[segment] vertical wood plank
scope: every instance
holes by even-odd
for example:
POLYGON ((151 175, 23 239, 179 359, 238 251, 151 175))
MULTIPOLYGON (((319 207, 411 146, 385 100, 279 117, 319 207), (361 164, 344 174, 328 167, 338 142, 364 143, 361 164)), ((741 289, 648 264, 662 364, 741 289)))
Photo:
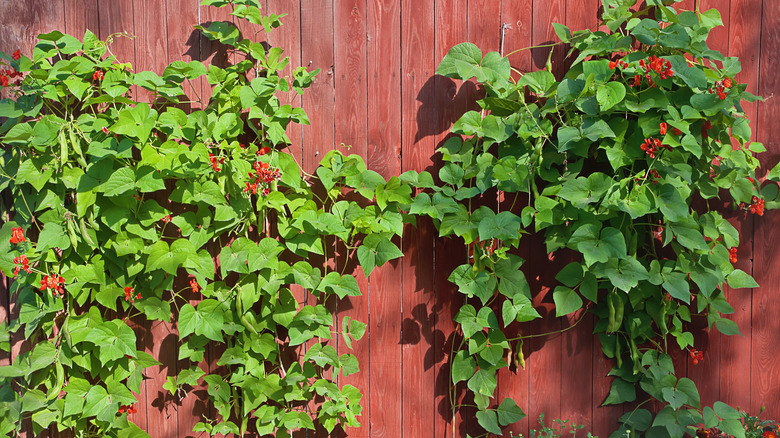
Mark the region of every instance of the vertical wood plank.
MULTIPOLYGON (((302 65, 301 56, 301 0, 268 0, 267 14, 287 15, 281 19, 283 25, 269 33, 269 43, 273 46, 282 48, 284 52, 283 56, 289 57, 290 61, 282 72, 285 75, 291 75, 294 70, 302 65)), ((291 122, 286 131, 290 141, 290 148, 286 151, 294 156, 300 165, 303 151, 301 139, 302 135, 301 125, 291 122)), ((301 106, 301 98, 295 91, 288 93, 278 93, 281 105, 289 104, 295 106, 301 106)))
MULTIPOLYGON (((451 382, 449 366, 454 343, 458 345, 461 339, 456 333, 457 325, 453 320, 464 298, 447 279, 454 268, 466 261, 464 247, 451 239, 434 239, 434 250, 435 264, 433 269, 434 301, 431 313, 435 312, 435 324, 437 336, 434 340, 434 352, 437 356, 434 367, 435 381, 435 407, 434 437, 464 437, 465 424, 457 413, 453 417, 450 396, 451 382)), ((449 127, 468 109, 467 90, 474 88, 472 83, 464 83, 440 76, 427 81, 416 97, 419 106, 416 116, 415 139, 422 139, 432 135, 435 148, 441 147, 449 136, 449 127), (431 100, 432 99, 434 120, 432 128, 427 119, 431 100)), ((434 63, 431 68, 435 69, 453 45, 468 41, 468 0, 436 0, 434 7, 434 63)), ((427 164, 436 178, 441 164, 439 155, 434 162, 427 161, 433 154, 424 156, 422 150, 418 159, 427 164)), ((420 148, 413 148, 413 152, 404 150, 405 160, 420 148)), ((405 122, 405 133, 410 122, 405 122)), ((460 402, 455 392, 455 403, 460 402)))
MULTIPOLYGON (((776 298, 775 292, 780 284, 780 262, 775 255, 777 244, 780 238, 778 227, 780 215, 774 210, 755 220, 754 257, 753 273, 761 287, 753 291, 752 324, 751 400, 750 411, 756 414, 763 405, 767 407, 766 418, 776 418, 780 413, 780 395, 777 390, 780 385, 780 364, 776 359, 777 352, 780 347, 780 339, 776 336, 780 328, 780 320, 776 316, 780 310, 780 302, 776 298)), ((780 93, 780 79, 777 74, 780 65, 777 54, 780 49, 780 32, 776 32, 780 24, 780 3, 754 1, 745 6, 756 9, 762 4, 760 21, 751 21, 746 29, 756 29, 759 22, 764 30, 760 35, 760 43, 752 45, 754 52, 756 46, 760 47, 759 82, 759 92, 768 96, 780 93)), ((768 152, 762 159, 764 166, 776 164, 780 153, 780 127, 775 121, 780 107, 775 99, 769 99, 758 108, 758 139, 766 145, 768 152)))
MULTIPOLYGON (((566 12, 566 7, 565 0, 550 0, 543 2, 533 2, 532 33, 532 42, 534 46, 543 44, 547 44, 558 41, 551 23, 561 23, 565 22, 566 12)), ((565 51, 564 46, 554 46, 554 51, 550 60, 553 68, 552 72, 558 77, 562 76, 565 51)), ((531 49, 531 53, 535 70, 544 69, 551 49, 548 48, 531 49)))
MULTIPOLYGON (((367 69, 366 52, 366 0, 346 0, 334 3, 334 28, 335 122, 334 137, 337 144, 344 144, 350 150, 342 149, 345 153, 359 154, 365 160, 367 156, 367 96, 366 73, 367 69)), ((371 333, 361 341, 353 344, 354 349, 349 351, 343 343, 339 343, 339 354, 350 352, 356 356, 363 369, 360 373, 338 379, 340 384, 350 384, 358 388, 363 395, 361 402, 363 410, 360 420, 363 427, 354 429, 350 428, 345 433, 350 437, 370 437, 371 398, 370 388, 371 358, 371 333)), ((371 325, 369 310, 373 292, 361 269, 356 267, 352 273, 357 280, 363 296, 345 300, 339 303, 338 319, 342 320, 345 316, 371 325)), ((339 263, 343 260, 339 254, 339 263)))
POLYGON ((135 61, 136 63, 134 41, 130 38, 135 35, 133 1, 115 0, 107 0, 99 3, 98 11, 99 21, 99 38, 105 40, 111 35, 113 35, 113 43, 108 46, 113 54, 117 56, 118 62, 128 62, 132 63, 134 71, 141 71, 136 68, 135 61))
MULTIPOLYGON (((576 436, 584 437, 592 430, 594 411, 599 405, 593 406, 594 379, 593 374, 593 354, 602 355, 599 343, 594 344, 592 335, 594 320, 594 316, 584 309, 561 318, 562 329, 570 329, 561 334, 561 372, 560 376, 561 386, 561 418, 583 426, 576 436)), ((598 23, 598 10, 601 3, 597 0, 567 0, 565 10, 565 24, 573 31, 583 29, 594 29, 598 23)), ((564 266, 570 260, 565 260, 560 266, 564 266)))
MULTIPOLYGON (((403 391, 402 407, 403 417, 403 436, 446 436, 437 430, 439 416, 436 409, 436 336, 434 316, 433 247, 433 231, 431 222, 419 221, 417 228, 406 227, 403 242, 405 256, 401 262, 403 269, 402 310, 404 319, 401 340, 403 347, 402 365, 403 391)), ((401 104, 403 127, 401 142, 403 163, 402 170, 431 171, 431 160, 435 146, 433 137, 421 135, 432 128, 434 121, 432 114, 435 96, 431 84, 435 69, 434 60, 434 42, 435 8, 433 2, 402 0, 400 4, 401 10, 401 79, 401 104)))
MULTIPOLYGON (((752 320, 755 307, 754 292, 749 290, 731 290, 727 287, 724 293, 736 312, 729 317, 736 322, 744 336, 721 336, 720 371, 720 400, 732 405, 749 409, 753 384, 745 384, 746 379, 751 380, 752 340, 752 320)), ((742 72, 735 77, 738 82, 748 83, 747 92, 759 93, 759 58, 767 55, 761 49, 761 2, 753 0, 731 0, 728 18, 729 56, 738 56, 742 64, 742 72)), ((757 219, 760 223, 766 218, 755 218, 751 215, 744 217, 739 228, 741 245, 738 250, 738 267, 753 274, 754 250, 761 251, 761 246, 754 246, 754 242, 758 237, 754 230, 757 219)), ((746 104, 743 106, 753 129, 753 139, 757 138, 760 119, 757 119, 758 103, 746 104)))
MULTIPOLYGON (((533 70, 530 50, 517 50, 532 46, 532 22, 528 19, 532 13, 532 0, 512 1, 506 0, 501 2, 501 26, 498 32, 503 32, 503 47, 499 47, 508 58, 513 68, 521 72, 528 72, 533 70)), ((496 402, 500 403, 506 397, 511 397, 525 413, 529 413, 529 370, 518 366, 501 369, 498 376, 499 383, 496 402)), ((528 436, 530 424, 536 424, 536 420, 527 416, 520 421, 505 428, 504 431, 518 435, 528 436)), ((515 323, 510 326, 507 337, 513 338, 527 333, 530 324, 519 324, 515 323)), ((511 200, 505 200, 500 208, 507 209, 512 204, 511 200)), ((513 212, 518 214, 523 205, 516 205, 513 212)), ((524 259, 530 259, 528 251, 521 251, 524 259)), ((526 357, 530 349, 525 344, 523 353, 526 357)), ((516 80, 520 75, 516 73, 512 75, 516 80)), ((515 349, 521 344, 517 343, 515 349)))
POLYGON ((335 144, 334 133, 335 112, 334 107, 334 18, 333 1, 311 0, 301 0, 301 62, 311 70, 321 69, 310 88, 304 93, 302 102, 310 121, 310 126, 302 126, 303 155, 302 160, 303 171, 312 174, 324 154, 333 149, 335 144))
MULTIPOLYGON (((367 167, 378 172, 385 178, 401 174, 402 115, 401 96, 401 1, 397 0, 367 1, 366 28, 367 88, 368 92, 367 113, 367 167)), ((402 358, 402 344, 400 340, 403 318, 402 298, 405 291, 404 262, 395 261, 374 270, 369 280, 371 285, 370 316, 371 367, 370 372, 370 431, 372 437, 402 437, 403 416, 402 412, 404 392, 402 358)), ((395 243, 407 250, 398 238, 395 243)))
MULTIPOLYGON (((721 349, 722 343, 727 341, 725 336, 715 329, 711 330, 707 329, 706 317, 698 317, 693 321, 694 347, 704 353, 704 361, 694 367, 689 356, 688 376, 695 382, 701 398, 702 406, 710 406, 716 401, 721 400, 721 385, 723 380, 723 353, 721 349)), ((721 51, 726 56, 729 52, 729 21, 730 0, 697 0, 697 6, 702 12, 714 8, 720 11, 724 25, 712 30, 707 42, 710 48, 721 51)), ((741 239, 744 243, 752 234, 752 229, 746 229, 747 221, 740 221, 741 213, 727 218, 740 232, 741 239)), ((750 256, 745 253, 746 246, 741 244, 738 267, 749 273, 751 269, 749 260, 750 256)), ((740 323, 740 327, 744 333, 745 326, 740 323)))
MULTIPOLYGON (((145 420, 146 424, 145 430, 152 436, 168 436, 179 435, 178 422, 178 405, 168 391, 162 389, 162 385, 166 382, 168 376, 176 376, 178 372, 178 350, 177 345, 178 335, 172 324, 161 321, 151 321, 143 320, 135 330, 143 332, 145 350, 163 364, 146 370, 144 384, 146 388, 139 401, 138 413, 129 415, 130 420, 140 424, 145 420)), ((167 12, 165 2, 150 0, 134 0, 131 5, 128 27, 131 25, 135 35, 133 72, 151 71, 161 75, 168 61, 168 43, 167 12)), ((153 102, 156 98, 151 91, 138 87, 133 88, 133 98, 140 101, 153 102)), ((113 16, 109 15, 105 19, 112 20, 113 16)))
MULTIPOLYGON (((0 2, 0 17, 4 17, 3 32, 0 32, 0 50, 10 55, 17 49, 25 56, 32 57, 32 52, 37 40, 37 35, 57 30, 65 29, 63 1, 59 0, 49 2, 44 0, 32 0, 25 2, 0 2)), ((1 299, 0 321, 19 318, 19 307, 12 301, 14 288, 5 276, 0 276, 5 286, 0 286, 0 293, 5 295, 7 299, 1 299)), ((11 348, 10 357, 6 355, 0 356, 0 364, 7 363, 15 358, 22 350, 26 350, 32 346, 25 339, 22 331, 18 331, 10 337, 11 348)), ((30 420, 23 420, 20 436, 24 438, 34 436, 30 420)), ((1 92, 4 98, 6 92, 1 92)))
MULTIPOLYGON (((531 429, 537 426, 536 419, 543 412, 547 422, 560 417, 561 407, 561 359, 562 339, 559 335, 532 338, 529 343, 530 353, 526 360, 529 374, 529 419, 531 429)), ((528 279, 533 297, 533 303, 542 318, 534 321, 530 324, 532 333, 537 334, 549 333, 559 331, 562 327, 560 319, 554 317, 554 307, 550 285, 553 275, 549 275, 551 262, 540 254, 528 261, 526 273, 533 273, 528 279)), ((566 14, 566 3, 562 0, 553 0, 542 3, 533 2, 533 18, 532 45, 538 45, 558 40, 551 25, 555 22, 565 22, 566 14)), ((544 69, 550 49, 532 49, 532 55, 535 69, 544 69)), ((553 72, 559 77, 563 66, 564 49, 557 45, 552 58, 553 72)), ((544 247, 540 240, 531 246, 541 252, 544 247)))
POLYGON ((86 30, 90 30, 95 35, 99 35, 99 25, 98 4, 97 0, 64 0, 64 32, 82 40, 86 30))
MULTIPOLYGON (((166 0, 166 16, 176 18, 166 20, 167 36, 167 63, 179 60, 187 62, 200 59, 200 32, 194 29, 193 26, 200 24, 198 14, 199 0, 166 0)), ((180 106, 184 109, 198 107, 193 103, 198 100, 202 92, 203 78, 199 78, 192 81, 186 80, 182 85, 187 98, 181 98, 183 102, 180 106)), ((159 76, 163 71, 155 71, 159 76)))

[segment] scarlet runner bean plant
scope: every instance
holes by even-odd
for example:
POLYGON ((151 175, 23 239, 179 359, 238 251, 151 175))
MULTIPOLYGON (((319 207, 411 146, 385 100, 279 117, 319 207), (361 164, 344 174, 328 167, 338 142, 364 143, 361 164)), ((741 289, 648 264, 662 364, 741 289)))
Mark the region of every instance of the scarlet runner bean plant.
POLYGON ((450 129, 455 135, 439 149, 443 163, 438 174, 440 184, 415 196, 409 213, 431 216, 441 235, 461 239, 467 249, 464 260, 448 277, 466 298, 455 319, 462 333, 450 356, 452 411, 476 405, 476 419, 486 435, 501 435, 503 427, 526 416, 511 398, 494 401, 497 371, 508 366, 524 368, 523 341, 540 333, 506 334, 520 323, 540 318, 532 302, 535 297, 522 270, 524 260, 516 253, 530 235, 539 235, 545 246, 536 250, 570 262, 560 267, 552 294, 556 316, 592 313, 604 355, 615 360, 611 390, 602 404, 639 403, 620 419, 622 425, 613 436, 677 437, 714 427, 739 438, 746 435, 737 410, 721 402, 702 407, 694 381, 676 375, 670 352, 687 349, 693 364, 706 363, 706 352, 699 351, 689 327, 696 318, 706 319, 708 326, 730 336, 739 333, 735 323, 721 315, 734 312, 722 293, 725 285, 735 289, 758 287, 750 275, 734 267, 740 242, 739 232, 723 216, 722 211, 759 216, 777 206, 779 169, 770 170, 765 184, 756 174, 763 145, 751 141, 751 130, 740 103, 758 100, 734 79, 741 63, 706 46, 709 30, 722 24, 718 11, 677 11, 669 1, 602 0, 603 12, 598 30, 571 30, 559 24, 553 25, 561 42, 551 50, 568 50, 564 77, 557 79, 550 69, 512 75, 511 54, 483 53, 471 42, 454 46, 439 65, 437 74, 463 80, 475 79, 485 89, 477 110, 466 112, 450 129), (646 405, 652 399, 661 404, 651 412, 646 405), (475 402, 464 402, 467 391, 475 402))
POLYGON ((354 386, 335 384, 336 377, 359 371, 355 356, 338 353, 330 341, 338 336, 348 348, 365 333, 365 323, 345 318, 337 325, 328 302, 361 294, 356 280, 345 267, 357 257, 365 274, 402 254, 392 239, 402 233, 412 187, 394 177, 388 181, 366 167, 362 158, 329 151, 314 175, 305 174, 286 149, 291 143, 285 132, 290 124, 309 123, 305 112, 293 104, 318 72, 296 67, 288 77, 282 73, 289 63, 282 50, 251 39, 246 35, 264 35, 280 25, 280 16, 261 14, 257 0, 203 0, 202 5, 230 8, 237 22, 216 22, 196 28, 234 55, 235 63, 221 66, 175 60, 161 72, 134 72, 109 52, 110 43, 87 31, 82 40, 56 31, 41 36, 32 53, 0 54, 15 81, 2 84, 5 98, 0 101, 0 189, 3 226, 0 230, 0 270, 13 279, 11 291, 18 313, 0 327, 0 347, 10 352, 11 340, 27 339, 8 366, 0 367, 0 435, 15 436, 22 428, 72 430, 79 436, 149 436, 127 418, 141 408, 136 400, 148 368, 160 364, 139 345, 138 332, 144 320, 170 322, 178 330, 178 359, 185 365, 163 386, 178 400, 203 384, 218 415, 196 424, 195 432, 289 436, 292 430, 358 426, 361 394, 354 386), (182 90, 199 79, 210 89, 210 98, 190 100, 182 90), (201 364, 209 343, 219 352, 215 369, 206 374, 201 364), (132 88, 152 94, 152 103, 133 99, 132 88))

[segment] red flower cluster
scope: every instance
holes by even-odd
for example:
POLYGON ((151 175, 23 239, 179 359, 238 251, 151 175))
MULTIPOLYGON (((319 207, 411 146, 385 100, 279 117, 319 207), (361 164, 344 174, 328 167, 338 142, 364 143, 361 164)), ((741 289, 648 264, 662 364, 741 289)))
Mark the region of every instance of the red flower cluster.
POLYGON ((627 62, 620 60, 616 60, 618 61, 610 61, 609 66, 610 69, 615 69, 616 67, 625 68, 629 65, 627 62))
POLYGON ((246 182, 246 186, 244 189, 244 193, 252 192, 252 194, 257 194, 258 187, 262 187, 262 192, 263 196, 267 196, 270 192, 270 188, 269 185, 280 178, 281 174, 278 168, 273 168, 269 167, 268 163, 262 162, 256 162, 254 165, 255 173, 249 171, 249 177, 251 181, 246 182))
POLYGON ((753 196, 752 201, 752 203, 749 208, 750 212, 754 214, 758 214, 759 216, 763 216, 764 212, 764 200, 755 196, 753 196))
POLYGON ((660 134, 665 136, 668 130, 668 124, 664 122, 663 122, 661 123, 660 124, 660 134))
POLYGON ((650 169, 648 172, 647 177, 652 178, 652 182, 653 184, 657 184, 661 176, 660 175, 655 169, 650 169))
POLYGON ((23 229, 20 227, 15 227, 13 228, 12 229, 12 236, 9 240, 11 244, 17 244, 21 242, 25 242, 26 240, 23 229))
POLYGON ((639 62, 640 67, 644 68, 646 72, 645 75, 651 87, 653 83, 650 73, 651 70, 656 72, 660 75, 661 79, 666 79, 671 77, 675 74, 671 69, 671 61, 652 55, 648 60, 648 63, 641 59, 639 62))
POLYGON ((58 295, 64 297, 65 293, 62 286, 65 282, 64 278, 60 276, 56 275, 51 276, 45 275, 41 281, 40 291, 43 291, 47 289, 50 289, 55 297, 58 295))
POLYGON ((713 128, 714 126, 713 125, 709 120, 705 120, 705 121, 702 126, 701 130, 701 134, 704 139, 708 138, 708 130, 713 128))
POLYGON ((696 365, 701 361, 703 360, 703 352, 695 349, 691 349, 689 353, 691 358, 693 359, 693 364, 696 365))
POLYGON ((161 218, 161 220, 163 223, 167 223, 171 222, 172 218, 170 214, 167 215, 161 218))
POLYGON ((16 265, 15 267, 13 276, 16 277, 21 269, 22 269, 28 273, 31 273, 31 269, 29 265, 29 261, 26 255, 21 255, 14 258, 12 262, 16 265))
POLYGON ((124 289, 125 296, 125 300, 131 302, 131 304, 134 304, 135 299, 141 299, 142 297, 140 293, 137 293, 134 297, 135 292, 134 288, 130 287, 131 286, 126 286, 124 289))
POLYGON ((102 80, 104 77, 104 72, 100 70, 96 70, 93 74, 92 79, 98 81, 102 80))
POLYGON ((762 438, 778 438, 778 437, 777 433, 772 430, 767 430, 762 433, 762 438))
POLYGON ((724 91, 728 88, 731 88, 732 84, 732 80, 727 77, 724 79, 715 83, 716 87, 714 91, 712 88, 708 89, 709 93, 717 93, 720 100, 725 100, 726 96, 726 92, 724 91))
MULTIPOLYGON (((22 75, 21 73, 17 72, 13 69, 0 69, 0 86, 5 87, 9 87, 9 80, 17 77, 21 77, 22 75)), ((18 85, 20 81, 16 81, 15 84, 18 85)))
POLYGON ((662 144, 661 140, 657 138, 647 138, 641 146, 641 149, 647 153, 651 158, 655 158, 656 154, 661 149, 666 149, 671 151, 671 146, 662 144))
POLYGON ((732 264, 737 262, 737 248, 735 247, 731 247, 729 250, 729 258, 732 264))
POLYGON ((660 242, 663 242, 663 236, 664 228, 661 224, 661 222, 659 219, 659 224, 653 232, 653 237, 660 242))
POLYGON ((257 152, 256 154, 259 156, 265 155, 271 151, 270 147, 261 147, 257 152))
POLYGON ((12 58, 15 60, 19 60, 21 57, 21 53, 20 49, 18 49, 12 53, 12 58))
POLYGON ((122 414, 126 412, 129 414, 133 414, 137 412, 137 409, 132 406, 134 405, 121 405, 118 410, 118 414, 122 414))
POLYGON ((210 153, 209 155, 209 159, 213 168, 215 172, 219 172, 221 170, 219 166, 219 164, 220 164, 224 163, 225 159, 224 157, 217 157, 210 153))
POLYGON ((195 279, 191 279, 190 283, 189 283, 192 289, 193 294, 194 293, 197 293, 200 289, 200 288, 196 280, 195 279))

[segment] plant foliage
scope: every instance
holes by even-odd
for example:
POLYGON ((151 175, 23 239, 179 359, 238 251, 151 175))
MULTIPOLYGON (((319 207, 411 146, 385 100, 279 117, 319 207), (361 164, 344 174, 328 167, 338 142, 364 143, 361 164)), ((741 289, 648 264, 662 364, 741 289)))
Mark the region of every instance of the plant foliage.
POLYGON ((330 299, 361 295, 356 278, 343 271, 356 256, 366 274, 402 254, 392 240, 402 232, 404 220, 398 205, 411 203, 409 184, 368 171, 361 157, 328 152, 314 175, 305 175, 292 155, 286 153, 288 126, 309 121, 304 110, 289 104, 309 86, 317 72, 299 68, 283 74, 289 62, 281 50, 244 36, 267 33, 280 24, 278 15, 262 15, 256 0, 226 2, 206 0, 202 4, 230 8, 238 23, 218 22, 196 27, 227 50, 235 62, 221 66, 175 60, 160 74, 148 71, 135 73, 108 51, 109 44, 88 31, 82 40, 57 32, 41 35, 31 56, 2 54, 14 75, 0 104, 1 128, 0 185, 4 226, 0 229, 0 270, 13 277, 12 292, 18 311, 0 331, 0 346, 10 352, 10 339, 27 339, 10 366, 0 367, 0 435, 15 435, 29 422, 36 434, 49 427, 76 430, 80 436, 148 436, 129 420, 148 368, 160 364, 145 351, 138 334, 146 320, 170 323, 178 330, 179 374, 169 377, 164 387, 178 400, 202 384, 219 416, 197 423, 194 431, 289 436, 291 430, 358 426, 361 394, 353 385, 337 386, 336 377, 358 372, 357 358, 328 344, 334 336, 342 336, 346 347, 363 336, 367 325, 347 318, 336 328, 330 299), (183 89, 198 90, 200 83, 208 96, 190 102, 183 89), (153 96, 151 104, 133 99, 134 89, 153 96), (218 356, 210 366, 203 359, 208 345, 218 356))

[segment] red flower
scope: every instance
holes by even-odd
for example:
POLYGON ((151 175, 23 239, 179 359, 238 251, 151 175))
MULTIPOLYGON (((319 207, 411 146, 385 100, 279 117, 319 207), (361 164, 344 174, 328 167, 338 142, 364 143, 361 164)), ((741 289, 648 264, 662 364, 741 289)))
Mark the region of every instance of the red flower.
POLYGON ((107 135, 109 134, 109 129, 108 131, 107 127, 102 127, 101 129, 103 133, 107 135))
POLYGON ((126 412, 129 414, 133 414, 137 412, 137 409, 132 406, 134 405, 121 405, 118 410, 118 414, 122 414, 126 412))
POLYGON ((96 70, 93 74, 92 79, 95 80, 99 81, 103 79, 104 77, 104 73, 100 70, 96 70))
POLYGON ((676 128, 671 128, 673 129, 673 133, 678 136, 681 135, 682 131, 676 128))
POLYGON ((735 247, 731 247, 729 250, 729 258, 732 264, 737 262, 737 248, 735 247))
POLYGON ((703 360, 703 352, 695 349, 691 349, 689 353, 691 358, 693 359, 693 364, 696 365, 701 361, 703 360))
POLYGON ((132 305, 136 299, 141 299, 142 297, 140 293, 138 293, 134 296, 135 292, 134 288, 129 286, 128 286, 124 288, 125 300, 130 301, 132 305))
POLYGON ((762 435, 763 438, 778 438, 778 434, 771 430, 766 430, 768 431, 764 431, 762 435))
POLYGON ((193 293, 197 293, 200 289, 200 288, 196 280, 194 279, 192 279, 189 283, 192 289, 193 293))
POLYGON ((14 227, 16 228, 12 228, 12 236, 10 240, 10 243, 15 245, 21 242, 25 242, 26 240, 23 229, 20 227, 14 227))
POLYGON ((663 122, 661 123, 660 124, 660 133, 661 135, 665 135, 667 133, 668 129, 668 124, 664 122, 663 122))
POLYGON ((262 147, 257 151, 257 155, 259 156, 264 155, 270 152, 270 147, 262 147))
POLYGON ((729 88, 732 86, 732 82, 731 78, 727 77, 724 80, 723 78, 722 84, 725 88, 729 88))
POLYGON ((161 218, 161 220, 163 223, 167 223, 171 222, 172 218, 170 214, 167 215, 161 218))
POLYGON ((26 255, 21 255, 14 258, 12 262, 16 265, 15 267, 13 276, 16 277, 21 269, 28 273, 31 273, 31 269, 29 265, 29 261, 26 255))
POLYGON ((15 61, 16 60, 20 59, 21 55, 21 53, 19 49, 17 49, 17 50, 13 52, 12 57, 15 61))
POLYGON ((617 65, 617 62, 615 61, 610 61, 609 64, 609 68, 611 69, 615 69, 617 65))
POLYGON ((764 210, 764 200, 753 195, 752 202, 749 208, 750 212, 754 214, 758 214, 759 216, 763 216, 764 210))
POLYGON ((43 291, 47 289, 51 289, 54 296, 60 296, 64 297, 64 290, 62 286, 65 281, 63 277, 56 275, 49 276, 45 275, 41 281, 40 291, 43 291))
MULTIPOLYGON (((639 87, 641 84, 641 75, 637 75, 639 74, 635 75, 634 80, 632 85, 635 87, 639 87)), ((641 63, 641 60, 640 61, 641 63)))
POLYGON ((210 153, 209 155, 209 159, 213 168, 215 172, 219 172, 221 170, 219 166, 219 164, 220 164, 224 163, 225 159, 224 157, 220 158, 221 157, 217 157, 210 153))

